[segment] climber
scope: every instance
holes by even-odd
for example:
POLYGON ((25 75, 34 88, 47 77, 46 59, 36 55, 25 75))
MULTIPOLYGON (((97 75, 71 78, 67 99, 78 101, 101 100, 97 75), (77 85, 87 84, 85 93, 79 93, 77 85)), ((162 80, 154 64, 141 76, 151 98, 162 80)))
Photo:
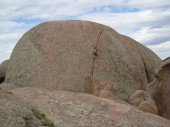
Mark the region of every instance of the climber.
POLYGON ((94 60, 98 55, 97 53, 98 49, 95 47, 93 50, 93 54, 94 58, 93 56, 94 60))

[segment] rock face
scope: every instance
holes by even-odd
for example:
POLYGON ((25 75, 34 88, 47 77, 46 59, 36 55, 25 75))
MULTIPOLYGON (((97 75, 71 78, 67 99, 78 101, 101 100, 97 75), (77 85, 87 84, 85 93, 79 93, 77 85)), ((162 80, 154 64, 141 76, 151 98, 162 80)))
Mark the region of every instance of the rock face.
POLYGON ((0 89, 3 91, 10 91, 10 90, 18 88, 19 87, 15 85, 10 83, 1 83, 0 85, 0 89))
POLYGON ((158 111, 157 106, 156 106, 154 101, 148 92, 143 90, 138 90, 131 96, 130 101, 130 103, 135 106, 139 108, 138 109, 142 110, 142 111, 151 113, 156 114, 158 114, 158 111))
POLYGON ((121 98, 119 98, 116 91, 113 87, 113 84, 109 82, 100 83, 99 81, 95 80, 92 76, 88 75, 85 75, 84 80, 84 90, 85 88, 84 92, 90 94, 101 97, 106 98, 112 100, 121 100, 121 98))
POLYGON ((158 113, 159 115, 164 117, 168 119, 170 119, 170 98, 169 100, 170 92, 170 77, 169 79, 170 75, 170 60, 168 59, 164 61, 155 71, 155 79, 149 84, 148 85, 147 91, 150 93, 156 104, 158 109, 158 113))
POLYGON ((149 101, 144 101, 139 105, 138 109, 142 111, 151 113, 156 114, 158 113, 157 108, 156 106, 149 101))
POLYGON ((15 96, 10 92, 4 92, 0 91, 0 126, 3 127, 41 127, 39 126, 43 125, 40 121, 40 120, 36 118, 31 109, 31 106, 15 96))
POLYGON ((46 114, 46 116, 52 120, 56 127, 114 127, 151 127, 169 127, 170 123, 170 121, 168 120, 153 114, 147 113, 142 112, 131 106, 131 105, 105 99, 93 96, 93 95, 78 93, 69 92, 63 91, 58 91, 54 90, 52 91, 35 88, 21 88, 13 90, 12 89, 12 93, 22 99, 28 102, 46 114))
POLYGON ((6 75, 5 83, 12 83, 18 86, 39 86, 50 89, 67 90, 67 91, 84 92, 83 81, 84 75, 87 74, 91 75, 97 80, 101 82, 111 82, 115 85, 113 87, 117 92, 118 96, 122 98, 127 101, 132 94, 138 89, 145 89, 147 84, 151 82, 154 76, 153 73, 154 69, 162 62, 152 51, 130 38, 119 34, 111 28, 103 25, 91 22, 83 21, 60 21, 56 22, 49 22, 41 24, 33 28, 23 35, 15 47, 11 56, 9 68, 6 75), (94 48, 97 48, 97 53, 95 59, 93 52, 94 48))
POLYGON ((164 108, 163 118, 164 117, 170 119, 170 60, 168 60, 168 61, 164 63, 159 73, 162 85, 163 85, 162 88, 163 88, 162 91, 162 101, 164 108))
POLYGON ((170 95, 170 60, 166 60, 165 62, 161 64, 161 65, 156 72, 156 75, 160 82, 160 84, 154 89, 153 94, 152 96, 154 97, 157 104, 158 105, 160 105, 159 109, 160 111, 160 115, 161 115, 166 118, 169 119, 170 119, 170 97, 169 99, 170 95))
POLYGON ((10 60, 3 62, 0 66, 0 89, 0 118, 0 125, 4 126, 31 127, 38 127, 47 124, 53 125, 53 121, 56 127, 108 127, 112 126, 117 127, 135 126, 140 127, 169 127, 170 121, 153 114, 158 114, 166 118, 170 119, 170 102, 169 97, 170 90, 169 86, 170 82, 170 61, 166 60, 161 66, 162 61, 150 50, 127 36, 121 35, 109 27, 96 23, 84 21, 60 21, 58 22, 49 22, 41 24, 33 28, 23 35, 13 50, 10 60), (154 71, 159 65, 160 67, 154 75, 154 71), (133 106, 127 103, 129 100, 133 106), (36 110, 32 110, 36 106, 36 110), (50 120, 46 119, 46 115, 50 120), (41 115, 41 112, 46 113, 41 115), (155 100, 156 106, 153 100, 155 100))
POLYGON ((0 85, 3 81, 4 82, 6 75, 6 74, 8 67, 9 60, 6 60, 0 64, 0 85))

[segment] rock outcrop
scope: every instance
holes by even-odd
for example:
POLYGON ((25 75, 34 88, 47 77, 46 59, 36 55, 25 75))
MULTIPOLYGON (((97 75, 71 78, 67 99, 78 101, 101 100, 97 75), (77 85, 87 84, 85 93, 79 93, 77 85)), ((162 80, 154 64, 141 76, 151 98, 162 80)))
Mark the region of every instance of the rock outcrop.
POLYGON ((161 66, 161 70, 159 71, 159 75, 162 85, 162 103, 164 108, 163 117, 170 119, 170 60, 168 60, 161 66))
POLYGON ((142 110, 142 111, 151 113, 156 114, 158 114, 158 111, 157 106, 156 106, 154 101, 148 92, 143 90, 138 90, 131 96, 130 101, 130 103, 135 106, 139 108, 138 109, 142 110))
POLYGON ((101 97, 106 98, 112 100, 121 100, 121 99, 117 94, 116 90, 113 88, 113 84, 111 82, 107 82, 101 83, 95 79, 91 76, 89 75, 85 75, 84 78, 84 90, 85 88, 84 92, 90 94, 101 97))
POLYGON ((142 111, 151 113, 156 114, 158 113, 158 109, 157 108, 154 104, 149 101, 144 101, 139 105, 138 109, 142 111))
POLYGON ((0 66, 0 126, 4 127, 8 126, 27 127, 53 126, 62 127, 108 127, 112 126, 117 127, 169 127, 170 123, 170 95, 170 60, 165 60, 162 64, 162 60, 150 50, 134 40, 118 33, 111 28, 97 23, 85 21, 59 21, 55 22, 47 22, 39 25, 26 32, 16 45, 9 60, 3 62, 0 66))
POLYGON ((168 120, 153 114, 147 113, 142 112, 131 106, 131 105, 118 102, 109 100, 107 99, 96 97, 89 94, 81 93, 68 92, 64 91, 49 90, 45 90, 37 88, 21 88, 13 90, 12 89, 12 93, 16 96, 17 96, 23 100, 28 102, 34 106, 41 111, 45 113, 48 118, 52 120, 55 126, 60 127, 113 127, 111 126, 118 127, 152 127, 150 126, 157 127, 169 127, 170 123, 170 121, 168 120))
POLYGON ((84 92, 83 81, 84 75, 87 74, 91 75, 97 80, 101 82, 110 82, 114 84, 113 89, 115 89, 119 97, 120 97, 127 101, 134 92, 139 89, 145 89, 147 84, 151 82, 154 77, 153 73, 155 68, 162 62, 159 57, 150 50, 132 39, 118 33, 111 28, 100 24, 86 21, 60 21, 56 22, 49 22, 41 24, 33 28, 23 35, 23 36, 16 45, 12 53, 8 70, 6 74, 5 83, 11 83, 20 86, 40 86, 49 89, 54 89, 71 91, 78 92, 84 92), (94 59, 93 48, 97 48, 97 54, 94 59))
POLYGON ((6 60, 0 64, 0 85, 3 81, 4 82, 6 75, 7 70, 8 68, 9 60, 6 60))
POLYGON ((32 110, 32 106, 13 95, 12 92, 4 92, 0 91, 0 127, 41 127, 39 126, 43 125, 39 119, 33 114, 32 110))
POLYGON ((158 81, 156 82, 158 83, 154 83, 151 85, 155 87, 153 88, 152 89, 152 94, 153 98, 154 98, 159 110, 159 115, 160 115, 168 119, 170 119, 170 97, 169 99, 170 95, 170 60, 166 60, 165 62, 160 65, 156 71, 155 75, 156 75, 158 81))

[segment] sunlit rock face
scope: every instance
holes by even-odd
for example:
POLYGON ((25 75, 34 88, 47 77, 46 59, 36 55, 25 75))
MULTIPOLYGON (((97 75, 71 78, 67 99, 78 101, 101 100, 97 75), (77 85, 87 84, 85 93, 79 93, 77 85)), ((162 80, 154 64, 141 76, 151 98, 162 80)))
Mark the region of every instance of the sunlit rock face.
POLYGON ((85 21, 57 21, 55 22, 47 22, 39 25, 26 32, 16 45, 12 53, 8 70, 6 74, 5 83, 12 83, 18 86, 38 86, 50 89, 54 89, 71 91, 78 92, 84 92, 83 78, 85 74, 91 75, 92 77, 101 82, 111 82, 119 97, 127 101, 132 94, 139 89, 145 89, 146 85, 153 80, 153 72, 156 67, 160 65, 161 59, 150 50, 129 37, 120 34, 111 28, 97 23, 85 21), (96 47, 97 53, 93 54, 96 47))

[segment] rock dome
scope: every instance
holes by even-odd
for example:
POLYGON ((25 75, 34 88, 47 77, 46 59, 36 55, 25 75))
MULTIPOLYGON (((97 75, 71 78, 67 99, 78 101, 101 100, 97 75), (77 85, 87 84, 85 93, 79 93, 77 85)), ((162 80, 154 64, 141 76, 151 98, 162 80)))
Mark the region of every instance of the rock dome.
POLYGON ((154 69, 159 66, 162 60, 150 50, 129 37, 120 34, 111 28, 97 23, 86 21, 56 21, 52 22, 47 22, 36 26, 24 34, 15 47, 10 58, 10 63, 8 67, 8 71, 6 72, 5 83, 12 83, 18 86, 38 86, 50 89, 54 89, 78 92, 84 92, 83 81, 85 74, 91 75, 97 80, 101 82, 113 82, 114 86, 113 87, 121 98, 127 100, 137 89, 145 89, 147 84, 153 80, 154 76, 154 69), (95 54, 93 49, 97 49, 95 54))

